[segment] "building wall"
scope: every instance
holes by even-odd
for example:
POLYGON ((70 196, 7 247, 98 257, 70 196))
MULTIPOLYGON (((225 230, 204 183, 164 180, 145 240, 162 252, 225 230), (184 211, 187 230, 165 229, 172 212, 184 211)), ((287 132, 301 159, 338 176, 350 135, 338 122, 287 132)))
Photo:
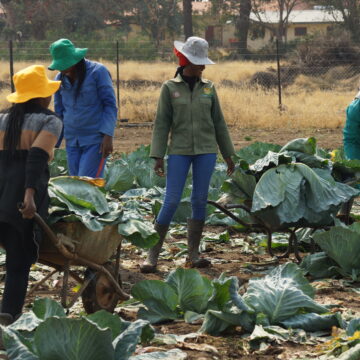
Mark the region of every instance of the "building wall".
MULTIPOLYGON (((331 23, 324 23, 312 24, 306 23, 308 24, 289 24, 287 28, 287 41, 291 41, 308 35, 320 33, 326 33, 333 24, 331 23), (302 29, 306 28, 306 34, 302 29)), ((254 29, 254 25, 251 26, 251 30, 249 33, 248 44, 249 50, 258 50, 262 48, 274 40, 274 34, 277 25, 273 24, 274 32, 267 28, 265 28, 264 33, 264 37, 259 37, 255 39, 252 39, 252 30, 254 29)), ((220 42, 225 47, 237 47, 237 39, 235 35, 235 28, 234 24, 230 23, 231 24, 224 24, 222 27, 222 38, 218 35, 218 31, 214 34, 215 42, 220 42)), ((259 25, 255 28, 259 29, 259 25)))

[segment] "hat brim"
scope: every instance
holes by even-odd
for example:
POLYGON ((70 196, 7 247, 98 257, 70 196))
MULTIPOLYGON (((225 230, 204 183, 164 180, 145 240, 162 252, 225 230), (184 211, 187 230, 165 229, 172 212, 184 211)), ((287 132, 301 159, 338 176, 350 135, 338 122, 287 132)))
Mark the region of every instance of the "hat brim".
POLYGON ((42 88, 40 92, 35 90, 31 92, 25 93, 20 93, 16 92, 9 94, 6 98, 9 102, 14 103, 23 103, 31 99, 38 98, 45 98, 50 96, 54 94, 59 88, 61 84, 61 81, 55 81, 49 80, 46 88, 42 88))
POLYGON ((76 64, 86 56, 88 49, 89 48, 75 48, 74 54, 73 55, 71 59, 67 58, 55 59, 48 67, 49 70, 54 70, 63 71, 75 65, 76 64))
POLYGON ((175 49, 179 51, 182 54, 193 64, 198 65, 212 65, 216 63, 214 62, 207 57, 202 57, 204 58, 194 56, 182 50, 185 43, 180 41, 174 41, 174 45, 175 49))

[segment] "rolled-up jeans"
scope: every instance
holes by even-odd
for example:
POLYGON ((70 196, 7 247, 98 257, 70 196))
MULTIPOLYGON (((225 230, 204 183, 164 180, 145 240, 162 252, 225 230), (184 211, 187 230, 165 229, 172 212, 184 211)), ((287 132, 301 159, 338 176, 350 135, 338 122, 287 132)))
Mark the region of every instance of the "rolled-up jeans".
POLYGON ((192 155, 169 155, 167 162, 166 187, 166 192, 164 202, 157 218, 157 222, 162 225, 169 225, 172 219, 180 202, 189 170, 192 165, 192 190, 191 199, 192 213, 191 218, 198 220, 204 220, 206 215, 206 208, 210 181, 216 162, 216 153, 192 155))

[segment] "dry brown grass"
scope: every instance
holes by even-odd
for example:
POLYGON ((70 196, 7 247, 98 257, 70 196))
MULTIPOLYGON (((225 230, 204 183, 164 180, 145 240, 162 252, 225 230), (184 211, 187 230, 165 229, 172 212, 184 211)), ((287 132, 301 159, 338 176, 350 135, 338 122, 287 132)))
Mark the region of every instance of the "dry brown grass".
MULTIPOLYGON (((358 76, 341 81, 334 82, 331 76, 314 78, 308 76, 300 75, 293 84, 283 91, 283 110, 279 111, 277 90, 270 90, 266 91, 260 88, 249 87, 245 83, 256 71, 264 71, 270 67, 275 68, 275 64, 271 63, 243 62, 226 62, 205 68, 204 76, 215 82, 225 117, 227 122, 240 128, 274 128, 279 127, 304 128, 335 128, 343 126, 345 118, 345 108, 354 96, 359 78, 358 76), (235 87, 223 85, 224 80, 240 85, 235 87)), ((124 86, 123 82, 120 91, 121 104, 120 113, 121 118, 126 118, 131 122, 148 122, 154 119, 159 94, 160 86, 131 86, 131 80, 148 80, 160 83, 173 76, 176 68, 176 63, 150 63, 129 61, 120 65, 120 79, 126 81, 130 81, 130 85, 124 86)), ((0 80, 9 83, 8 64, 0 61, 0 80)), ((6 89, 0 89, 0 107, 7 106, 5 97, 10 91, 6 89)), ((114 79, 116 78, 116 67, 114 63, 104 62, 112 74, 114 79)), ((23 62, 15 64, 15 72, 31 64, 23 62)), ((54 77, 54 72, 48 71, 49 77, 54 77)))

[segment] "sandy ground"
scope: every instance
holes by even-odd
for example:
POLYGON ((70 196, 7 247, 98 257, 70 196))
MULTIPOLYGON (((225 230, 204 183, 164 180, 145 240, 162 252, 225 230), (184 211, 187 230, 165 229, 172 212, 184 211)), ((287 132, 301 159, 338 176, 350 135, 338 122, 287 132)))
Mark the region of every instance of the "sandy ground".
MULTIPOLYGON (((285 128, 279 129, 239 129, 232 127, 229 128, 234 145, 236 149, 247 146, 256 141, 265 142, 276 143, 280 145, 284 145, 289 141, 296 138, 307 137, 315 137, 318 142, 318 146, 328 149, 335 149, 342 145, 342 128, 330 129, 289 129, 285 128)), ((116 152, 131 152, 143 144, 147 145, 151 143, 151 138, 152 126, 125 127, 121 127, 116 130, 114 148, 116 152)))

